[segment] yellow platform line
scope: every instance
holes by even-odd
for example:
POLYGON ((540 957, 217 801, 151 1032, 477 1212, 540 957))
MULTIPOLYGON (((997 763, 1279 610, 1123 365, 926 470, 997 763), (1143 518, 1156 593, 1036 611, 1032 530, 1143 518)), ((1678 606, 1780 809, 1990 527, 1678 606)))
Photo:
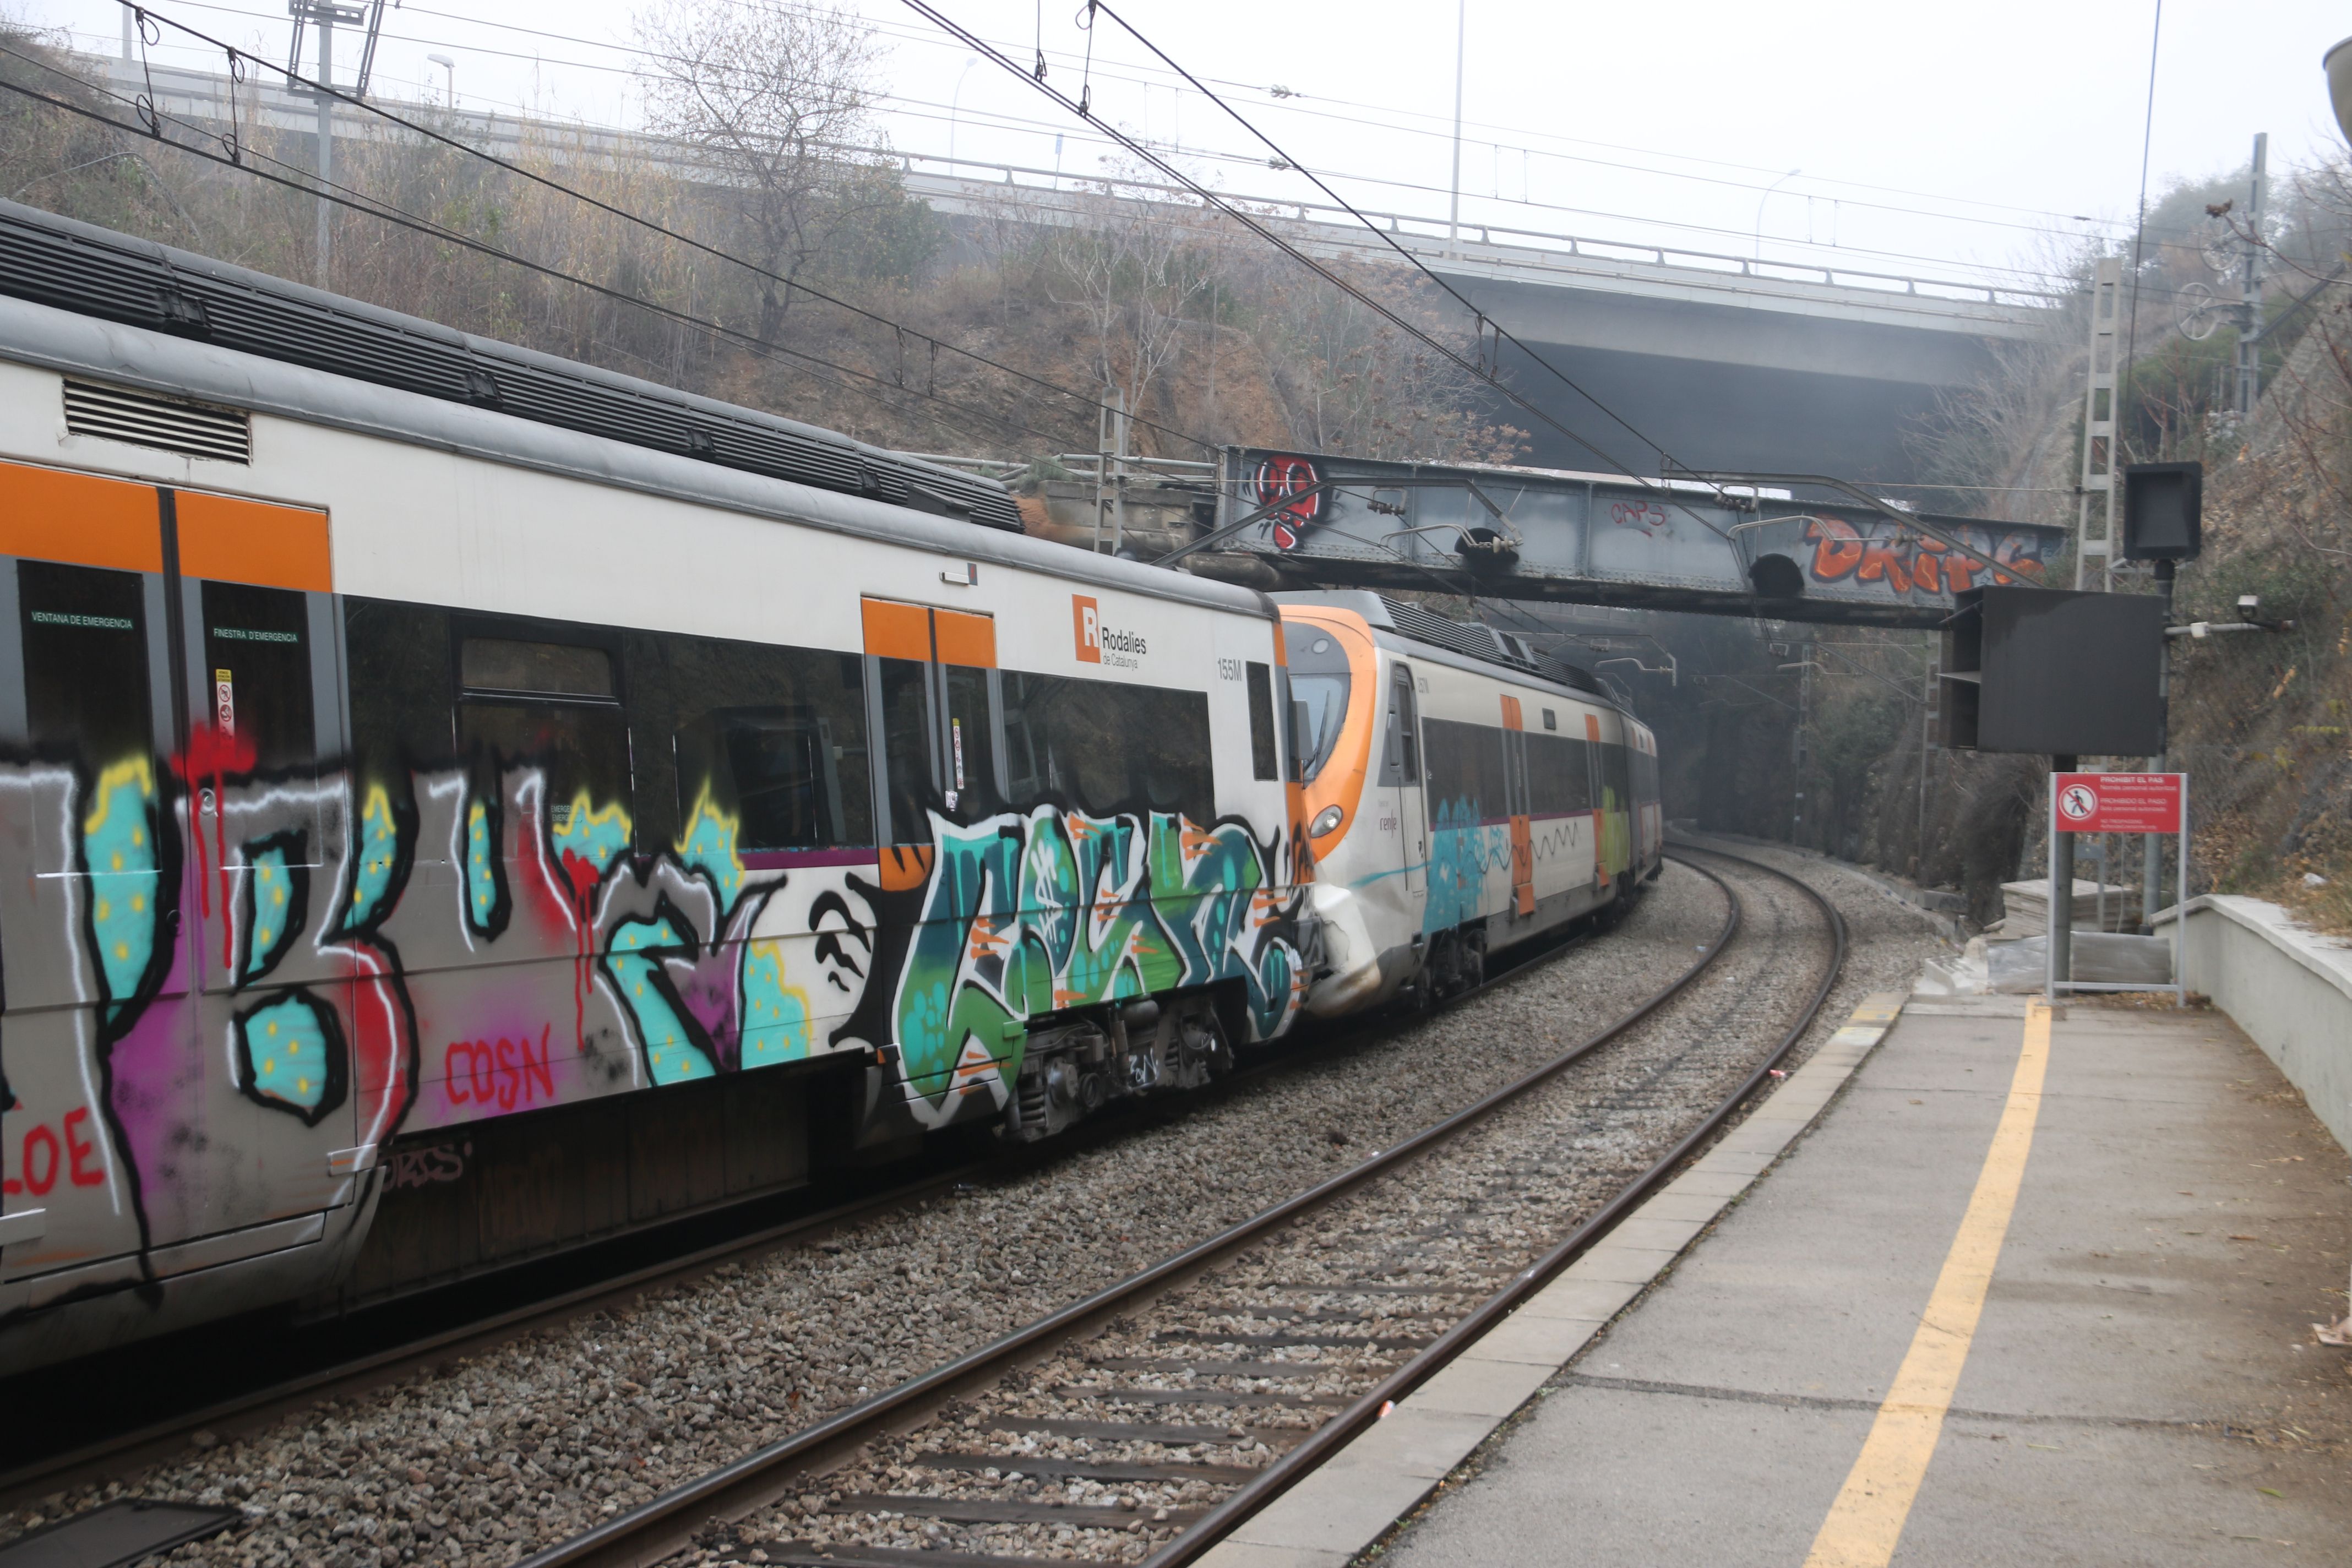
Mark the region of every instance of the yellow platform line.
POLYGON ((2028 1006, 2021 1053, 2005 1105, 1969 1203, 1912 1342, 1859 1455, 1814 1541, 1805 1568, 1883 1568, 1890 1562, 1939 1439, 1942 1426, 1967 1357, 2022 1180, 2040 1107, 2051 1039, 2052 1013, 2038 1000, 2028 1006))

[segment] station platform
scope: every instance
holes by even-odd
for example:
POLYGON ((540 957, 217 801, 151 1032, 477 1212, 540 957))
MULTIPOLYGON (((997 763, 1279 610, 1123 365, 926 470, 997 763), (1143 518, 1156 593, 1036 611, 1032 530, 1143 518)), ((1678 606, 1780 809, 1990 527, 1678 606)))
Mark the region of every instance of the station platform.
MULTIPOLYGON (((1594 1295, 1602 1277, 1633 1272, 1607 1261, 1582 1284, 1564 1275, 1545 1295, 1601 1303, 1580 1329, 1533 1302, 1496 1332, 1565 1351, 1474 1446, 1414 1479, 1410 1430, 1372 1436, 1252 1522, 1218 1557, 1234 1567, 1345 1563, 1378 1539, 1380 1562, 1414 1568, 1525 1563, 1874 1565, 2352 1563, 2352 1352, 2316 1343, 2313 1326, 2343 1317, 2352 1205, 2346 1154, 2265 1057, 2218 1011, 1990 996, 1909 1000, 1874 1047, 1822 1052, 1775 1097, 1791 1125, 1760 1171, 1623 1296, 1594 1295), (1354 1541, 1375 1514, 1392 1524, 1354 1541)), ((1421 1435, 1437 1435, 1459 1400, 1438 1390, 1421 1435)), ((1696 1181, 1684 1201, 1730 1184, 1696 1181)))

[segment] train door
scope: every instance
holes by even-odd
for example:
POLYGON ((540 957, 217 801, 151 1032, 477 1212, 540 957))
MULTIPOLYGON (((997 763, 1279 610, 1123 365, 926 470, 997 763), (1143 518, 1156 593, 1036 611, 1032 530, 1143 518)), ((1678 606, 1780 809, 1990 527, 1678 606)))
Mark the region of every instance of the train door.
POLYGON ((881 879, 886 891, 919 887, 929 875, 935 852, 930 816, 965 823, 998 808, 992 690, 996 661, 993 620, 987 616, 866 597, 863 602, 865 645, 869 659, 869 721, 881 752, 874 770, 881 879))
POLYGON ((1397 826, 1397 840, 1404 892, 1412 926, 1418 930, 1427 893, 1428 833, 1425 792, 1416 697, 1416 674, 1412 667, 1400 660, 1391 666, 1387 709, 1387 731, 1382 762, 1382 780, 1397 826))
POLYGON ((234 952, 281 961, 308 945, 300 914, 263 897, 272 935, 237 946, 236 909, 253 896, 257 812, 288 819, 267 859, 297 902, 321 847, 315 714, 341 715, 332 646, 324 515, 16 465, 0 465, 0 737, 10 752, 0 779, 0 927, 8 974, 0 1038, 0 1232, 11 1278, 147 1249, 155 1272, 215 1263, 308 1239, 266 1222, 328 1207, 346 1187, 330 1168, 352 1144, 341 970, 293 960, 279 979, 316 979, 293 1053, 255 1056, 245 1025, 290 1021, 262 991, 245 994, 234 952), (215 675, 198 667, 227 641, 208 637, 208 613, 268 653, 278 676, 265 682, 242 647, 222 659, 231 701, 245 693, 251 740, 268 733, 276 778, 220 736, 215 675), (284 595, 269 605, 226 605, 215 587, 284 595), (299 696, 291 710, 278 705, 289 681, 299 696), (178 1246, 235 1230, 241 1237, 178 1246))
POLYGON ((1501 697, 1504 739, 1506 810, 1508 817, 1514 914, 1522 919, 1535 913, 1530 791, 1527 773, 1527 748, 1522 704, 1517 697, 1506 694, 1501 697))
POLYGON ((328 934, 358 883, 352 860, 364 851, 337 766, 349 749, 324 512, 188 492, 165 493, 166 532, 176 578, 175 675, 189 713, 178 769, 194 803, 183 867, 194 908, 182 910, 196 985, 193 1018, 201 1070, 217 1079, 207 1214, 181 1218, 189 1234, 288 1219, 331 1208, 383 1128, 360 1138, 359 1108, 381 1100, 388 1026, 355 1004, 353 952, 328 934))

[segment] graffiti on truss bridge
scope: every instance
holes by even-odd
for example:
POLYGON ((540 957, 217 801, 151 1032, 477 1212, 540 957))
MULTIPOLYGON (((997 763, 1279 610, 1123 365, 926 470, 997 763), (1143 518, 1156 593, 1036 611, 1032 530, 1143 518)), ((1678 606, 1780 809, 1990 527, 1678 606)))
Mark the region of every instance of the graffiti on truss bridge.
POLYGON ((1955 531, 1967 543, 2016 574, 1994 573, 1937 540, 1889 521, 1854 522, 1836 517, 1809 517, 1803 538, 1814 546, 1808 572, 1812 582, 1881 584, 1897 595, 1958 593, 1978 585, 1979 577, 2001 584, 2016 580, 2038 582, 2044 571, 2042 535, 2021 531, 1995 534, 1967 526, 1955 531))
POLYGON ((1317 487, 1321 479, 1312 461, 1299 457, 1270 457, 1259 461, 1253 478, 1252 493, 1257 505, 1264 508, 1288 500, 1267 519, 1276 548, 1285 552, 1295 550, 1304 542, 1307 530, 1324 518, 1326 494, 1317 487))

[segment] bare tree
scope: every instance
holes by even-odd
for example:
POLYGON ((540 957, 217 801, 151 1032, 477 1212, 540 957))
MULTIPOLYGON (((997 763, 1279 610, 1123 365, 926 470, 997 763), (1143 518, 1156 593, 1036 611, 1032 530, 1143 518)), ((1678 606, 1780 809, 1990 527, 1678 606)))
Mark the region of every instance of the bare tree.
POLYGON ((1049 243, 1055 280, 1047 294, 1055 303, 1076 309, 1085 323, 1093 377, 1110 398, 1122 399, 1129 413, 1142 413, 1149 398, 1163 415, 1175 413, 1164 378, 1184 347, 1188 331, 1217 273, 1223 246, 1218 224, 1199 207, 1187 203, 1142 200, 1118 195, 1118 181, 1111 176, 1076 197, 1075 222, 1055 227, 1049 243))
POLYGON ((650 130, 687 143, 709 160, 718 178, 733 188, 741 233, 737 246, 767 277, 757 279, 760 337, 773 338, 781 328, 791 292, 773 279, 793 278, 817 261, 852 208, 903 199, 896 182, 870 179, 880 141, 872 120, 873 82, 881 52, 870 29, 852 13, 830 8, 721 5, 707 0, 656 0, 635 17, 635 35, 647 59, 642 76, 650 130))

